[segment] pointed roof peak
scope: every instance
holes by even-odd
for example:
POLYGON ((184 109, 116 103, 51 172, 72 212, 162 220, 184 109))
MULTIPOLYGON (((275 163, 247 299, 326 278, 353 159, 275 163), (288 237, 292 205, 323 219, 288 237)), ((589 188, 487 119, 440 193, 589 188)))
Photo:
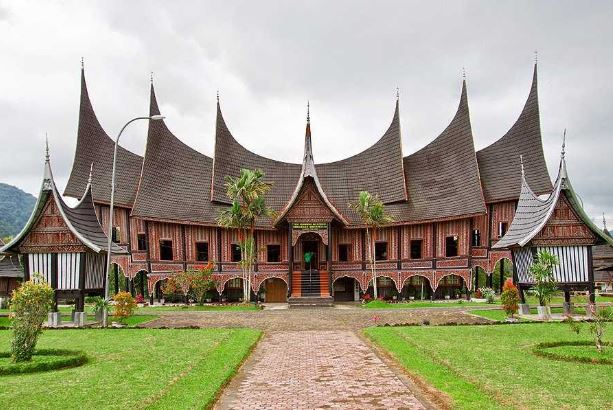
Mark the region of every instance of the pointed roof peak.
POLYGON ((310 124, 310 101, 307 101, 307 125, 310 124))
POLYGON ((153 81, 151 81, 150 88, 150 106, 149 115, 151 116, 156 115, 161 115, 158 104, 154 87, 153 81))
POLYGON ((81 57, 81 70, 84 71, 84 57, 81 57))
POLYGON ((45 133, 45 162, 50 162, 49 144, 48 139, 48 135, 49 134, 45 133))

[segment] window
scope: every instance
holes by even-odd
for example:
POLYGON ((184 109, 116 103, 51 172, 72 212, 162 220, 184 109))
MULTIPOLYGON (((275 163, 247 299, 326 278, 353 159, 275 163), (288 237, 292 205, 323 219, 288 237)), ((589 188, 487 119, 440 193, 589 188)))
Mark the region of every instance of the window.
POLYGON ((120 241, 120 231, 119 227, 113 227, 112 230, 112 242, 117 243, 121 242, 120 241))
POLYGON ((339 261, 344 262, 345 262, 349 261, 350 257, 350 245, 348 244, 339 244, 338 247, 339 256, 338 257, 339 261))
POLYGON ((173 252, 172 241, 170 240, 161 240, 160 243, 160 260, 173 260, 173 252))
POLYGON ((274 245, 267 245, 267 262, 280 262, 280 252, 281 250, 280 245, 276 244, 272 244, 274 245))
POLYGON ((507 234, 507 230, 509 226, 509 224, 505 222, 499 222, 498 225, 498 235, 501 239, 503 237, 506 232, 507 234))
POLYGON ((231 247, 231 261, 234 262, 240 262, 242 259, 241 250, 239 245, 237 244, 232 244, 231 247))
POLYGON ((423 240, 419 239, 421 240, 411 240, 410 243, 410 258, 413 259, 421 259, 422 257, 422 248, 423 240))
POLYGON ((478 229, 474 229, 472 233, 472 246, 476 247, 481 246, 481 239, 480 232, 478 229))
POLYGON ((137 235, 137 250, 140 251, 146 251, 147 249, 147 245, 146 236, 144 233, 140 233, 138 234, 137 235))
POLYGON ((378 242, 376 243, 375 244, 375 260, 388 260, 387 242, 378 242))
POLYGON ((446 257, 454 257, 458 255, 458 237, 456 236, 448 236, 450 237, 446 237, 446 248, 445 246, 446 254, 445 252, 446 257))
POLYGON ((209 260, 208 251, 208 243, 206 242, 197 242, 196 245, 196 260, 199 261, 207 261, 209 260))

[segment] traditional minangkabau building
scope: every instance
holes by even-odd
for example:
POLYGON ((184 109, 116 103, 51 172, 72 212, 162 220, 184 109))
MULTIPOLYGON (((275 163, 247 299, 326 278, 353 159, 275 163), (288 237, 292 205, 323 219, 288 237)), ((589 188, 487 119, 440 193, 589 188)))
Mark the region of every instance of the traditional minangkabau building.
MULTIPOLYGON (((511 249, 514 265, 514 281, 518 286, 522 303, 525 305, 524 291, 536 284, 530 268, 537 259, 540 252, 547 252, 557 257, 558 264, 553 269, 553 277, 558 288, 564 291, 566 306, 570 310, 570 292, 579 290, 588 291, 590 302, 595 304, 595 282, 592 249, 596 245, 609 247, 613 245, 613 238, 598 228, 583 210, 582 203, 572 186, 567 171, 564 143, 560 163, 558 175, 552 192, 545 198, 540 197, 532 190, 522 166, 522 180, 520 196, 513 220, 507 233, 494 245, 492 249, 511 249)), ((523 313, 530 313, 527 305, 523 313)))
MULTIPOLYGON (((23 266, 23 276, 24 280, 36 279, 35 275, 40 275, 55 291, 55 306, 49 322, 54 325, 60 324, 57 309, 58 300, 75 300, 75 310, 81 314, 79 321, 84 324, 84 305, 85 297, 91 295, 104 295, 104 284, 107 255, 107 237, 102 230, 95 208, 91 187, 91 170, 82 194, 76 206, 70 207, 64 201, 56 186, 51 169, 48 147, 47 150, 42 185, 33 211, 28 221, 20 233, 7 244, 0 248, 0 253, 7 255, 15 264, 19 265, 19 257, 23 266)), ((111 251, 115 258, 128 252, 116 244, 112 244, 111 251)))
MULTIPOLYGON (((448 127, 429 144, 409 156, 402 155, 399 101, 395 104, 392 121, 382 137, 366 150, 343 160, 319 164, 313 159, 310 119, 307 118, 303 164, 288 163, 265 158, 244 148, 232 135, 217 104, 214 157, 209 157, 187 146, 169 130, 163 121, 150 121, 144 158, 119 147, 113 231, 117 245, 128 251, 111 259, 126 277, 146 279, 145 294, 160 297, 160 282, 170 275, 210 261, 214 262, 218 293, 232 299, 233 289, 242 287, 236 232, 217 225, 218 212, 229 204, 224 185, 225 176, 237 176, 241 168, 261 169, 272 186, 265 200, 276 212, 276 218, 259 220, 256 235, 258 254, 252 290, 268 301, 298 300, 307 296, 341 300, 354 300, 367 291, 372 280, 364 224, 348 204, 356 201, 361 190, 378 195, 394 221, 377 232, 375 251, 379 293, 384 296, 454 298, 464 289, 472 289, 474 273, 480 269, 490 275, 501 260, 511 260, 510 249, 491 247, 505 234, 514 217, 522 184, 519 159, 523 154, 526 180, 535 194, 549 194, 553 188, 546 168, 541 139, 537 83, 537 68, 535 64, 531 89, 524 107, 514 125, 496 143, 475 152, 466 84, 463 80, 458 108, 448 127), (303 256, 306 251, 314 252, 314 273, 307 276, 303 256)), ((91 195, 98 219, 106 232, 109 212, 113 143, 100 124, 93 109, 82 70, 77 146, 72 169, 64 194, 76 198, 91 195), (93 163, 91 184, 87 183, 93 163)), ((160 114, 152 82, 150 94, 150 115, 160 114)))

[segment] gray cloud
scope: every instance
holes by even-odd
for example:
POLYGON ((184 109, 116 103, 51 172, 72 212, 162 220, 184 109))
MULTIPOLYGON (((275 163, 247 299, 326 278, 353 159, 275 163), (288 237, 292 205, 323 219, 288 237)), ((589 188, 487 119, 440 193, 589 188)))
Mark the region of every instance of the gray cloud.
MULTIPOLYGON (((182 140, 202 152, 212 154, 216 90, 220 90, 225 119, 238 141, 260 154, 292 162, 300 161, 307 99, 311 101, 315 157, 318 162, 332 161, 358 152, 379 139, 391 120, 396 86, 400 87, 404 152, 409 155, 436 137, 452 117, 458 104, 462 66, 466 67, 472 123, 477 149, 486 146, 504 134, 522 109, 530 84, 534 49, 539 51, 539 87, 545 152, 551 175, 555 178, 563 129, 568 128, 568 161, 573 183, 582 196, 588 212, 600 221, 601 211, 613 219, 613 189, 608 182, 610 156, 610 115, 613 104, 613 56, 610 51, 612 4, 608 2, 515 1, 505 2, 308 1, 180 2, 7 2, 0 4, 0 52, 3 57, 3 75, 0 79, 0 146, 0 179, 36 194, 40 180, 44 133, 49 132, 56 178, 62 187, 69 173, 76 140, 80 57, 84 55, 90 95, 100 120, 109 134, 114 134, 129 117, 147 112, 149 72, 154 71, 158 98, 170 128, 182 140)), ((125 147, 142 154, 147 133, 144 123, 132 127, 124 138, 125 147)))

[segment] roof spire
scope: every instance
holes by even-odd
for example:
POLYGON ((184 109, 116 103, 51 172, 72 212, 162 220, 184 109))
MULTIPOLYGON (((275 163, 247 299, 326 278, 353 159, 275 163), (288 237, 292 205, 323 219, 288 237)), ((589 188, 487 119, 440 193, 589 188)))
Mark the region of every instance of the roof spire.
POLYGON ((49 134, 45 133, 45 162, 47 162, 47 164, 50 160, 49 147, 48 139, 48 135, 49 134))
POLYGON ((152 70, 150 73, 150 84, 153 84, 154 76, 154 74, 152 70))
POLYGON ((566 138, 566 129, 564 129, 563 138, 563 140, 561 152, 561 156, 562 160, 565 160, 565 156, 566 150, 565 152, 566 138))
POLYGON ((307 124, 310 124, 310 101, 307 101, 307 124))
POLYGON ((85 58, 81 57, 81 69, 84 70, 84 59, 85 58))
POLYGON ((604 231, 608 231, 606 223, 605 213, 603 212, 602 216, 603 220, 603 229, 604 231))
POLYGON ((538 64, 538 50, 535 50, 534 53, 534 61, 535 65, 538 64))
POLYGON ((93 161, 90 166, 90 170, 88 178, 88 184, 90 184, 90 186, 92 182, 93 166, 93 161))
POLYGON ((398 103, 399 99, 400 93, 399 91, 399 87, 397 85, 396 90, 396 100, 398 103))
POLYGON ((220 100, 219 91, 218 89, 216 93, 217 104, 219 104, 220 100))
POLYGON ((466 79, 466 71, 464 65, 462 68, 462 77, 465 82, 466 79))

